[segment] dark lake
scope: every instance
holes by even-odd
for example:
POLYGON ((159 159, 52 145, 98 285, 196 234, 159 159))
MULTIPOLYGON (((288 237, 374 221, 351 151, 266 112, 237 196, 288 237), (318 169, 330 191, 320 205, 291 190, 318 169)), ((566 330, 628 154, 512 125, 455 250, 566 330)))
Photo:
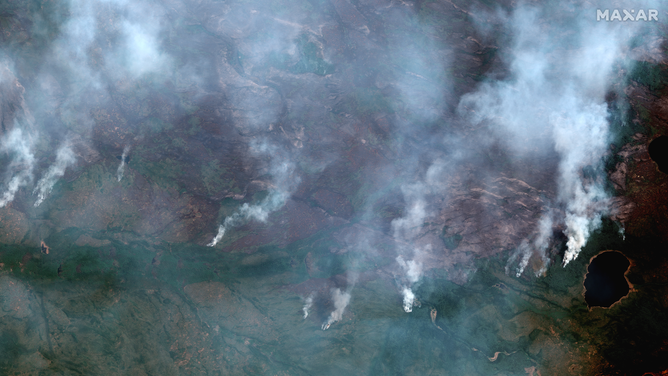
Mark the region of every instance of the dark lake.
POLYGON ((630 264, 629 260, 620 252, 603 252, 593 259, 588 267, 588 272, 585 279, 584 284, 586 290, 585 295, 585 299, 589 307, 597 306, 602 307, 609 307, 629 293, 629 285, 624 275, 630 264))
POLYGON ((648 149, 651 159, 657 164, 660 171, 668 174, 668 136, 659 136, 650 143, 648 149))

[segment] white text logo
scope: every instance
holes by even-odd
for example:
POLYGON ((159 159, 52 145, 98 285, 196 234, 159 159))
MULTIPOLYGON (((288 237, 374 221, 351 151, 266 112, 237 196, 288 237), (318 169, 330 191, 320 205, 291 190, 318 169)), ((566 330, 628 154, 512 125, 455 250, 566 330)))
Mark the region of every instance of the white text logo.
POLYGON ((655 9, 650 9, 646 11, 642 9, 637 11, 634 9, 629 10, 623 9, 621 11, 617 9, 612 10, 612 12, 608 9, 603 10, 597 9, 597 21, 605 20, 606 21, 653 21, 658 21, 658 16, 659 12, 655 9))

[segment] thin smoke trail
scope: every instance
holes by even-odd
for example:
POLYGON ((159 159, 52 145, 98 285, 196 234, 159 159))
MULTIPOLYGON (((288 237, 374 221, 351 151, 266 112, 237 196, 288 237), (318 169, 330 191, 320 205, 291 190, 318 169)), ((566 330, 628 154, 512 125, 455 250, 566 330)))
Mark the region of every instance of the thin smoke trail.
POLYGON ((305 319, 308 317, 310 308, 311 308, 313 304, 314 295, 312 292, 305 300, 304 305, 302 311, 303 309, 303 318, 305 319))
POLYGON ((126 159, 128 154, 130 150, 130 146, 128 145, 129 146, 125 146, 121 157, 121 162, 117 170, 117 179, 119 183, 123 178, 126 164, 126 159))
POLYGON ((261 203, 252 205, 245 203, 234 213, 226 218, 223 223, 218 227, 218 232, 212 241, 206 246, 213 247, 222 239, 229 228, 235 227, 241 225, 249 220, 256 220, 261 222, 265 222, 269 214, 282 206, 287 198, 285 193, 277 191, 272 191, 261 203))

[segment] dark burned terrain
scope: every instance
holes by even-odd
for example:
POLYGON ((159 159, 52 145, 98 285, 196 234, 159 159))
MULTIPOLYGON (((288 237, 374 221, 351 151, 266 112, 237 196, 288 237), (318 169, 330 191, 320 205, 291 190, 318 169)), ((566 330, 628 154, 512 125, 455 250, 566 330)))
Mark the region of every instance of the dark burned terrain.
MULTIPOLYGON (((662 374, 668 372, 667 311, 668 177, 650 157, 652 141, 668 134, 668 82, 664 39, 653 34, 622 53, 634 68, 615 64, 605 98, 611 135, 601 171, 589 166, 579 171, 583 181, 603 179, 610 201, 602 222, 574 261, 562 268, 567 241, 566 224, 554 222, 543 254, 530 252, 525 271, 516 277, 513 255, 534 233, 548 207, 559 216, 568 210, 559 200, 560 154, 527 136, 520 149, 498 137, 486 120, 475 124, 466 120, 476 110, 458 107, 459 100, 486 82, 513 78, 508 61, 516 35, 493 15, 497 12, 509 14, 521 6, 513 2, 343 0, 266 2, 240 1, 160 1, 131 6, 122 1, 79 3, 16 0, 0 7, 3 62, 0 74, 0 115, 3 141, 18 127, 33 139, 35 175, 0 212, 0 373, 15 375, 339 374, 594 375, 662 374), (583 284, 589 258, 605 250, 618 250, 632 262, 627 277, 633 288, 628 297, 608 309, 587 307, 583 284), (42 204, 35 207, 34 188, 64 142, 75 156, 42 204), (271 202, 277 192, 285 195, 263 221, 249 217, 230 226, 216 246, 208 247, 221 225, 247 204, 252 208, 271 202), (328 329, 321 329, 337 306, 332 290, 350 292, 350 302, 328 329), (149 24, 133 37, 141 47, 124 56, 124 32, 149 24), (396 260, 399 255, 422 264, 418 283, 396 260), (401 289, 410 284, 416 296, 411 314, 403 311, 401 289), (89 27, 93 18, 95 34, 84 44, 80 31, 89 27), (426 213, 415 223, 409 221, 420 209, 426 213)), ((580 8, 566 2, 549 10, 555 18, 538 25, 567 23, 580 8)), ((563 34, 565 56, 579 50, 570 33, 563 34)), ((0 161, 10 177, 14 154, 4 148, 0 161)))

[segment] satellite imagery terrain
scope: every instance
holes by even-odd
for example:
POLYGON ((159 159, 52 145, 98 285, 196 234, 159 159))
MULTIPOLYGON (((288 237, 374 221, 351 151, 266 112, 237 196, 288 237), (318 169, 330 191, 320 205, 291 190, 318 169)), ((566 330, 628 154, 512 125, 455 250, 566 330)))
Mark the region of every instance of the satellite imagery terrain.
POLYGON ((0 5, 0 375, 285 375, 451 375, 455 376, 668 375, 668 1, 429 0, 1 0, 0 5))

